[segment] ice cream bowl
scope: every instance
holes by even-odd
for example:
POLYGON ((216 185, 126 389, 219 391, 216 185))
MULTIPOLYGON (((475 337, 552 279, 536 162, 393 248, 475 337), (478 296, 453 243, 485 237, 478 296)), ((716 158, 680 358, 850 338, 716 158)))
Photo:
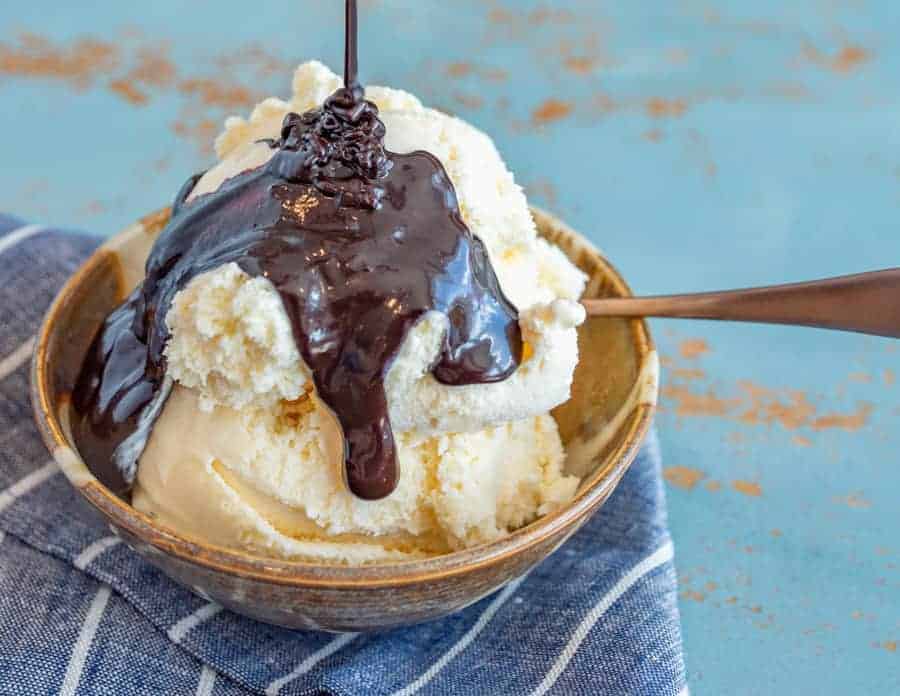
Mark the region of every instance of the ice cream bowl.
MULTIPOLYGON (((254 619, 292 628, 337 631, 376 630, 433 619, 464 608, 528 572, 561 545, 606 502, 637 453, 652 421, 658 390, 658 360, 648 328, 640 319, 590 318, 579 330, 580 357, 570 400, 553 411, 567 452, 567 468, 583 478, 577 493, 568 504, 494 542, 427 559, 353 567, 267 558, 183 536, 137 510, 102 484, 81 459, 69 429, 70 395, 85 353, 101 321, 142 278, 145 259, 154 240, 168 220, 169 210, 161 210, 140 220, 102 245, 64 286, 43 319, 32 367, 32 397, 37 424, 45 443, 70 482, 130 548, 174 580, 206 598, 254 619)), ((628 296, 631 291, 616 270, 589 242, 547 212, 532 210, 539 232, 558 246, 590 277, 585 297, 628 296)))

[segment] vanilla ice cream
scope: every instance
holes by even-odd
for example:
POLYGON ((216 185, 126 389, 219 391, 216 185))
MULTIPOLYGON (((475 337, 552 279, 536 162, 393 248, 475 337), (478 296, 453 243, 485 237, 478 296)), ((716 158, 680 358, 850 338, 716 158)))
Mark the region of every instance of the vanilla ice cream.
MULTIPOLYGON (((565 454, 550 410, 567 399, 578 355, 576 327, 585 317, 578 299, 586 278, 558 249, 539 238, 524 195, 487 136, 463 121, 422 106, 414 96, 398 90, 370 86, 365 96, 377 105, 386 128, 385 146, 398 154, 423 149, 438 158, 452 181, 464 223, 484 243, 503 292, 517 308, 525 349, 522 363, 512 376, 494 383, 450 386, 439 383, 430 372, 447 331, 446 315, 430 311, 408 334, 384 381, 390 416, 398 447, 399 479, 394 493, 378 501, 355 498, 343 482, 341 428, 314 392, 310 371, 300 356, 282 300, 266 277, 251 277, 232 262, 197 276, 175 297, 166 319, 171 336, 165 350, 168 375, 177 383, 141 457, 133 497, 133 505, 186 534, 272 556, 356 563, 423 557, 497 539, 566 502, 574 493, 578 479, 564 473, 565 454)), ((215 190, 231 177, 267 162, 273 150, 260 140, 277 136, 284 114, 314 109, 341 85, 338 77, 320 63, 310 61, 296 70, 291 101, 268 99, 257 106, 247 120, 231 117, 215 144, 220 161, 199 180, 189 200, 215 190)))

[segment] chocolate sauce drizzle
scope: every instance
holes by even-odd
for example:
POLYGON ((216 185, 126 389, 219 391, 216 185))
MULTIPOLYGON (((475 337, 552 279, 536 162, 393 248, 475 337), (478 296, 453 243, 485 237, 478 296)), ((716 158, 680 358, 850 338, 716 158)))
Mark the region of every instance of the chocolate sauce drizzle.
POLYGON ((267 142, 275 152, 266 164, 230 178, 217 191, 186 200, 200 176, 191 177, 177 196, 170 221, 150 251, 144 282, 106 319, 90 349, 74 394, 76 444, 108 486, 124 493, 133 482, 140 456, 172 385, 165 375, 164 347, 169 336, 165 318, 175 294, 199 274, 234 261, 249 275, 268 277, 281 296, 300 355, 310 368, 319 399, 336 415, 344 433, 346 479, 352 493, 364 499, 378 499, 390 494, 397 482, 396 447, 389 419, 384 379, 407 334, 429 309, 446 315, 449 328, 431 373, 448 386, 492 382, 507 378, 520 363, 522 346, 515 307, 504 297, 484 247, 463 223, 452 183, 438 160, 428 152, 392 153, 383 148, 385 129, 374 104, 365 100, 356 75, 356 2, 348 0, 345 84, 317 110, 285 116, 279 139, 267 142))

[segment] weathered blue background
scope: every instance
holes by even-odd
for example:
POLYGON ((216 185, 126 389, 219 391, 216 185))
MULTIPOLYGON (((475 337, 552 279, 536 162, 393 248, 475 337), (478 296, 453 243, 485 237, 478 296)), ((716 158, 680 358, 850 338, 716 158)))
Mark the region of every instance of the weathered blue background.
MULTIPOLYGON (((601 246, 641 293, 708 289, 802 279, 900 264, 900 45, 900 7, 888 0, 721 1, 500 3, 372 0, 363 3, 363 78, 410 89, 426 101, 470 120, 489 132, 534 201, 562 215, 601 246)), ((653 327, 668 369, 659 422, 670 483, 671 520, 677 547, 688 667, 694 693, 896 693, 900 686, 900 509, 900 397, 898 344, 886 340, 797 329, 658 322, 653 327)), ((258 94, 287 94, 290 65, 314 56, 339 69, 341 2, 13 2, 0 4, 0 208, 31 219, 88 229, 104 236, 169 201, 184 178, 210 161, 207 145, 225 113, 244 113, 258 94)))

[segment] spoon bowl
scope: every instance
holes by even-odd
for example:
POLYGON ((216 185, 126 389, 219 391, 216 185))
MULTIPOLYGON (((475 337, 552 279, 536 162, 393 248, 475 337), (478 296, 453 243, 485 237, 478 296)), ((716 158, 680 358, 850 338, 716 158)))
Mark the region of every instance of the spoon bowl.
MULTIPOLYGON (((147 216, 103 244, 63 287, 47 313, 39 333, 32 369, 31 393, 38 427, 49 450, 73 486, 135 552, 189 589, 236 612, 266 622, 292 628, 344 631, 379 630, 436 618, 464 608, 529 571, 562 544, 606 501, 634 458, 650 426, 657 399, 658 361, 646 323, 640 318, 590 318, 579 330, 580 359, 570 400, 553 411, 567 450, 567 469, 583 478, 577 493, 570 503, 497 541, 429 559, 355 567, 268 558, 184 536, 138 511, 99 482, 79 455, 69 428, 70 394, 90 342, 104 318, 142 278, 144 263, 151 245, 168 220, 168 209, 147 216)), ((591 244, 549 213, 532 210, 541 235, 558 246, 590 277, 585 298, 628 297, 631 293, 621 276, 591 244)))

